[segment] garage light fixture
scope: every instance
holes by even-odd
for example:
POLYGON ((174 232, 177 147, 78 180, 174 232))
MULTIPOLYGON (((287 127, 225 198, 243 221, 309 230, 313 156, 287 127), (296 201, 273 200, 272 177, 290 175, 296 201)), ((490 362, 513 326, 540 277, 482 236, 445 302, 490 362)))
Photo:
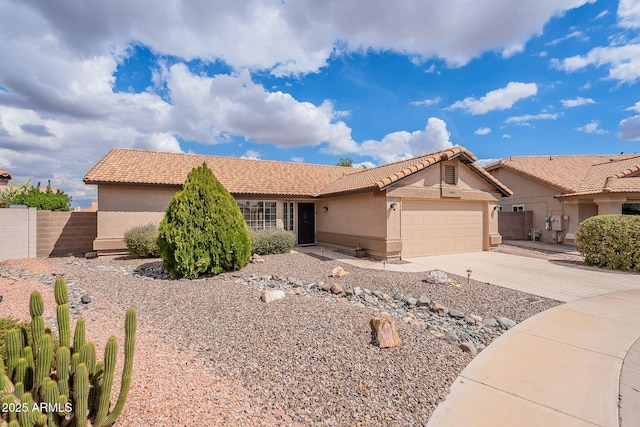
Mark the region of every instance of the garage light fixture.
POLYGON ((397 206, 397 202, 392 202, 390 205, 391 209, 395 211, 397 206))

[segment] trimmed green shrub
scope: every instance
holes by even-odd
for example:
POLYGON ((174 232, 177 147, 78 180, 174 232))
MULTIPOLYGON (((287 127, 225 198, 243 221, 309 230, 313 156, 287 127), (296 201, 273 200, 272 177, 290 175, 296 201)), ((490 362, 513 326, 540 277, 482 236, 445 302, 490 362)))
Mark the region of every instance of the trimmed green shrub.
POLYGON ((159 257, 159 250, 157 242, 158 236, 159 234, 157 225, 153 223, 149 223, 145 225, 136 226, 126 231, 124 235, 124 239, 131 257, 135 259, 140 258, 155 258, 159 257))
POLYGON ((295 234, 287 230, 271 228, 272 229, 260 230, 250 230, 250 234, 252 242, 252 253, 259 255, 286 253, 290 252, 295 243, 295 234))
POLYGON ((640 271, 640 216, 628 215, 599 215, 587 219, 580 224, 576 237, 577 250, 585 257, 585 263, 592 266, 625 271, 640 271))
POLYGON ((175 278, 183 277, 192 279, 204 274, 217 274, 227 271, 239 270, 248 264, 251 254, 251 241, 246 223, 233 197, 215 177, 205 163, 200 167, 194 168, 188 176, 182 190, 177 193, 169 204, 165 216, 160 224, 158 244, 165 269, 175 278))

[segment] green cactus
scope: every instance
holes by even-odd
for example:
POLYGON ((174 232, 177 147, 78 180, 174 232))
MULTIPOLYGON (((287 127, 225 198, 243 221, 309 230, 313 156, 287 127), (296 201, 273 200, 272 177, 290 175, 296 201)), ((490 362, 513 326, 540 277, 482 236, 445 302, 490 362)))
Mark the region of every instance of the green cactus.
POLYGON ((58 349, 56 361, 56 373, 58 382, 59 393, 69 397, 69 376, 70 352, 68 348, 64 347, 59 347, 58 349))
POLYGON ((70 344, 70 331, 69 312, 69 308, 67 304, 57 305, 57 317, 59 333, 59 346, 61 346, 69 348, 70 344))
POLYGON ((18 362, 19 358, 23 357, 23 347, 24 349, 23 336, 22 331, 18 329, 13 329, 9 331, 8 330, 6 343, 7 351, 7 375, 12 378, 18 362))
POLYGON ((74 408, 76 424, 76 427, 86 427, 87 420, 89 389, 89 380, 87 367, 84 363, 80 363, 77 368, 76 374, 74 376, 74 408))
POLYGON ((54 292, 57 305, 57 317, 60 340, 56 351, 54 339, 49 329, 45 329, 42 314, 44 310, 41 294, 32 294, 29 307, 31 316, 31 339, 26 339, 26 332, 18 328, 7 332, 7 366, 0 357, 0 388, 3 392, 3 403, 27 403, 31 411, 9 413, 2 416, 7 426, 26 427, 56 427, 69 425, 103 427, 112 425, 123 410, 130 386, 135 346, 136 320, 136 309, 130 308, 127 312, 125 322, 125 356, 120 390, 114 408, 109 412, 117 354, 117 342, 115 337, 110 337, 105 348, 105 361, 96 360, 95 344, 85 341, 86 327, 83 318, 77 321, 73 339, 73 352, 70 347, 70 335, 69 308, 67 304, 67 291, 64 279, 60 278, 56 280, 54 292))
POLYGON ((74 338, 74 344, 73 351, 74 353, 79 352, 82 347, 86 341, 85 336, 86 331, 85 320, 81 318, 77 321, 75 329, 74 338))
POLYGON ((67 304, 68 300, 68 296, 66 284, 64 278, 60 277, 56 279, 54 287, 54 294, 55 300, 57 305, 62 305, 67 304))

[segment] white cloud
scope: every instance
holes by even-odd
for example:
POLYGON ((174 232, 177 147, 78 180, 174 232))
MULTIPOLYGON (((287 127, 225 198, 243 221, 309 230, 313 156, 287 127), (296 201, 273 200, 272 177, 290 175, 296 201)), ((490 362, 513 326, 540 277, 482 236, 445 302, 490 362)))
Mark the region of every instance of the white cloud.
POLYGON ((491 158, 487 159, 478 159, 476 162, 476 164, 482 167, 484 167, 488 165, 498 161, 502 159, 500 158, 491 158))
POLYGON ((435 97, 437 98, 429 99, 425 99, 421 101, 414 101, 410 102, 411 105, 418 106, 429 106, 438 104, 441 100, 441 97, 435 97))
POLYGON ((248 150, 240 157, 244 159, 249 159, 256 160, 260 159, 261 155, 261 153, 255 150, 248 150))
POLYGON ((483 127, 475 130, 474 133, 476 135, 486 135, 490 133, 491 133, 491 129, 487 127, 483 127))
POLYGON ((381 141, 373 140, 369 140, 361 143, 356 153, 363 155, 368 155, 385 163, 392 162, 409 158, 452 147, 453 145, 449 139, 450 135, 446 127, 446 123, 439 118, 431 117, 428 120, 424 130, 418 130, 413 132, 401 131, 391 133, 384 136, 381 141))
POLYGON ((608 132, 607 130, 601 129, 599 127, 599 121, 595 120, 593 120, 584 126, 580 127, 577 127, 576 130, 587 133, 594 134, 607 134, 608 132))
POLYGON ((365 162, 354 163, 352 166, 355 168, 359 168, 368 169, 378 166, 374 163, 369 161, 365 161, 365 162))
POLYGON ((547 43, 549 45, 554 46, 561 43, 562 42, 571 39, 579 39, 584 41, 588 41, 588 36, 586 36, 580 31, 574 31, 565 36, 555 39, 547 43))
POLYGON ((509 134, 503 134, 502 137, 504 139, 510 139, 513 137, 509 134))
POLYGON ((640 141, 640 115, 638 115, 622 120, 619 124, 619 133, 617 134, 620 139, 627 141, 640 141))
POLYGON ((542 113, 535 115, 529 115, 513 116, 506 119, 504 123, 526 126, 530 126, 530 122, 536 120, 556 120, 559 114, 552 113, 554 114, 548 113, 542 113))
POLYGON ((617 12, 619 25, 625 28, 640 28, 640 1, 636 0, 620 0, 618 6, 617 12))
POLYGON ((537 85, 533 83, 509 82, 506 87, 489 92, 480 99, 468 97, 461 101, 457 101, 448 108, 453 109, 462 108, 473 115, 482 114, 496 110, 504 110, 512 107, 514 103, 521 99, 536 95, 537 93, 537 85))
POLYGON ((595 104, 594 100, 590 98, 576 97, 578 98, 572 99, 568 99, 562 100, 560 101, 564 108, 570 108, 591 104, 595 104))
POLYGON ((632 106, 626 109, 627 110, 634 111, 640 113, 640 101, 638 102, 637 102, 632 106))
POLYGON ((552 60, 552 65, 557 68, 569 72, 573 72, 591 66, 599 67, 605 65, 609 67, 608 79, 619 81, 621 83, 634 83, 640 76, 640 44, 628 44, 628 45, 613 47, 598 47, 593 49, 583 56, 578 55, 560 60, 556 59, 552 60))

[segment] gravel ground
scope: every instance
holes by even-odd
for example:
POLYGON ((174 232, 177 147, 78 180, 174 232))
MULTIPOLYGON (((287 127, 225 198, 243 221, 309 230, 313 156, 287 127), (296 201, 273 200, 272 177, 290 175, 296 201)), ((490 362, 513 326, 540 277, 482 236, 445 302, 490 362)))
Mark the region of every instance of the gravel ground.
MULTIPOLYGON (((345 298, 314 290, 310 283, 339 282, 350 288, 359 287, 392 295, 428 296, 448 307, 485 317, 504 316, 519 322, 559 303, 520 292, 451 276, 460 286, 423 283, 426 274, 366 270, 303 254, 267 255, 263 264, 251 264, 241 271, 221 276, 190 281, 162 279, 160 262, 156 260, 132 260, 104 257, 98 259, 60 258, 40 260, 54 272, 65 275, 69 283, 91 294, 95 301, 78 309, 108 318, 123 318, 123 310, 132 305, 137 308, 142 327, 140 337, 145 344, 139 348, 134 374, 134 387, 139 387, 128 404, 121 426, 152 425, 173 421, 174 425, 289 425, 298 423, 321 426, 388 426, 424 425, 439 402, 445 398, 451 384, 473 357, 461 351, 456 340, 424 326, 430 321, 448 327, 458 326, 432 316, 419 324, 396 321, 402 345, 384 350, 373 345, 369 320, 380 312, 375 306, 357 307, 345 298), (252 278, 272 275, 296 278, 306 283, 301 289, 286 288, 287 298, 266 304, 259 300, 263 284, 252 278), (335 266, 341 266, 351 274, 340 279, 327 278, 335 266), (219 385, 217 394, 210 394, 212 381, 219 385), (180 417, 169 415, 178 408, 180 417)), ((6 263, 0 269, 1 275, 14 277, 16 264, 6 263)), ((409 310, 399 309, 391 315, 415 315, 409 310)))

